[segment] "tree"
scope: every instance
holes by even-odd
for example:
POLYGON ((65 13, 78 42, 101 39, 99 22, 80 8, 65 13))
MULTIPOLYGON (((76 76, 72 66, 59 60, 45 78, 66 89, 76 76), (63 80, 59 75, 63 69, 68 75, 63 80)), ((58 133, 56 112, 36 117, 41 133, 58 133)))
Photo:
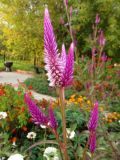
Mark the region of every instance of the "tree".
POLYGON ((4 24, 3 31, 4 43, 6 46, 8 50, 9 53, 10 51, 10 56, 20 57, 22 59, 29 59, 33 57, 34 57, 34 65, 36 65, 37 58, 38 56, 41 58, 42 58, 43 46, 43 10, 44 8, 39 0, 20 0, 22 1, 16 0, 13 1, 9 0, 1 0, 1 11, 3 16, 2 19, 2 23, 4 24))

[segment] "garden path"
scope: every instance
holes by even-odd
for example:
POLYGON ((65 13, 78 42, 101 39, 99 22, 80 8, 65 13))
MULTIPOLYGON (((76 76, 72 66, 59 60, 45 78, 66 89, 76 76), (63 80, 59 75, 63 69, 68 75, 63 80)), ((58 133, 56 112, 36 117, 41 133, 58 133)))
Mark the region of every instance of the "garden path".
MULTIPOLYGON (((34 75, 30 74, 24 74, 26 73, 22 74, 24 73, 10 72, 0 72, 0 83, 5 84, 6 83, 10 84, 11 82, 12 84, 16 89, 18 86, 18 80, 21 82, 23 82, 28 78, 32 77, 34 75)), ((34 91, 32 91, 32 93, 35 99, 40 100, 44 98, 44 99, 49 100, 51 99, 54 100, 56 99, 50 96, 45 95, 37 93, 34 91)))

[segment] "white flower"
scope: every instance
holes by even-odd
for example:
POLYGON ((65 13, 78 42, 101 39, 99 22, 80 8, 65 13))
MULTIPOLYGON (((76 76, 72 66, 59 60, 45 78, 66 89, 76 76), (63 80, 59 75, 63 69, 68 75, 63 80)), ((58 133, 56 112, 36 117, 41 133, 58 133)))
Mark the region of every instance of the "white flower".
POLYGON ((117 122, 120 123, 120 120, 117 122))
POLYGON ((30 139, 35 139, 36 137, 36 133, 34 132, 30 132, 27 134, 27 138, 30 139))
POLYGON ((47 147, 44 152, 44 154, 48 154, 48 155, 52 153, 54 153, 54 155, 57 151, 58 150, 54 147, 47 147))
POLYGON ((55 156, 53 160, 60 160, 60 158, 56 156, 55 156))
POLYGON ((0 119, 5 119, 7 117, 7 113, 5 112, 0 112, 0 119))
POLYGON ((24 160, 22 155, 20 154, 13 154, 15 155, 11 155, 8 159, 9 160, 24 160))
POLYGON ((15 146, 16 146, 16 142, 13 142, 12 145, 15 146))
POLYGON ((67 133, 67 138, 72 139, 75 137, 75 131, 71 131, 71 129, 69 128, 66 129, 67 133))
POLYGON ((40 125, 41 128, 45 129, 47 127, 44 125, 40 125))
POLYGON ((57 150, 58 151, 55 147, 47 147, 44 152, 44 155, 42 155, 48 159, 46 160, 51 160, 52 157, 52 160, 60 160, 58 154, 57 150))

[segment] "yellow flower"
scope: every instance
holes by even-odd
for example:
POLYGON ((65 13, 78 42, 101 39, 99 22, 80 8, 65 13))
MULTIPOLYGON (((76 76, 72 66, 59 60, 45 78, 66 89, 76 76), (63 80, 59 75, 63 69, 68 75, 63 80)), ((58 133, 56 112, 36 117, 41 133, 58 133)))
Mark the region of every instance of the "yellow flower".
POLYGON ((73 99, 71 98, 75 98, 76 95, 74 93, 70 98, 73 99))
POLYGON ((77 99, 79 103, 83 102, 83 98, 81 97, 77 99))
POLYGON ((103 107, 100 107, 100 111, 103 112, 104 111, 103 107))
POLYGON ((89 106, 91 104, 90 100, 88 100, 87 103, 89 106))
POLYGON ((74 102, 74 104, 78 104, 78 102, 74 102))
POLYGON ((76 99, 73 98, 69 99, 69 102, 75 102, 75 100, 76 99))
POLYGON ((85 100, 88 98, 84 97, 82 98, 85 100))

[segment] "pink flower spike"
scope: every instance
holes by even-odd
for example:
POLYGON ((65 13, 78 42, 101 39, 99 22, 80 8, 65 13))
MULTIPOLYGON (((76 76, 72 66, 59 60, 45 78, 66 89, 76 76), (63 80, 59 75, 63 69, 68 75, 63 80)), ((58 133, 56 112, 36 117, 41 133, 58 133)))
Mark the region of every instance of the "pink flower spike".
POLYGON ((53 28, 51 22, 48 9, 46 8, 45 7, 44 20, 44 45, 46 57, 48 54, 52 56, 56 56, 58 52, 57 45, 55 38, 54 31, 53 33, 53 28))
POLYGON ((89 118, 88 128, 90 132, 93 131, 91 132, 95 131, 98 125, 98 114, 99 116, 98 105, 99 105, 97 101, 94 105, 94 107, 91 112, 90 119, 89 118))
POLYGON ((45 68, 47 71, 48 79, 50 82, 49 86, 60 86, 61 84, 61 76, 62 72, 61 71, 61 67, 60 58, 58 56, 57 44, 55 40, 55 36, 53 30, 53 29, 50 18, 49 13, 47 8, 45 9, 44 24, 44 45, 45 59, 44 57, 46 65, 45 68))
POLYGON ((49 119, 50 127, 55 130, 59 127, 58 126, 54 113, 54 112, 52 108, 52 106, 50 106, 49 109, 49 119))
POLYGON ((64 72, 66 64, 67 55, 66 54, 65 45, 63 43, 62 48, 61 55, 60 56, 61 66, 63 66, 62 72, 64 72))
POLYGON ((63 86, 66 87, 70 85, 71 85, 73 78, 74 64, 74 45, 75 44, 71 43, 68 53, 66 61, 66 66, 64 72, 62 82, 63 80, 63 86))
POLYGON ((100 19, 99 14, 96 14, 96 18, 95 23, 98 25, 100 23, 100 19))
POLYGON ((43 124, 41 125, 46 125, 48 123, 48 119, 44 113, 39 109, 41 108, 38 108, 38 107, 34 102, 29 96, 27 93, 24 95, 25 102, 27 105, 29 109, 30 113, 32 117, 33 122, 38 125, 38 124, 40 125, 43 124))
POLYGON ((98 38, 98 42, 100 46, 105 46, 106 39, 105 39, 103 31, 101 29, 100 34, 98 38))
POLYGON ((96 132, 91 132, 90 134, 89 145, 89 149, 92 154, 95 152, 96 146, 96 132))
POLYGON ((47 7, 45 10, 44 25, 44 49, 45 55, 44 53, 45 58, 44 59, 46 64, 45 66, 46 72, 47 70, 48 79, 50 82, 50 84, 48 85, 55 87, 65 87, 71 84, 73 76, 73 72, 74 56, 74 46, 72 42, 68 55, 66 55, 65 47, 66 46, 62 45, 62 50, 61 54, 58 54, 57 44, 55 40, 55 37, 49 14, 47 7))

